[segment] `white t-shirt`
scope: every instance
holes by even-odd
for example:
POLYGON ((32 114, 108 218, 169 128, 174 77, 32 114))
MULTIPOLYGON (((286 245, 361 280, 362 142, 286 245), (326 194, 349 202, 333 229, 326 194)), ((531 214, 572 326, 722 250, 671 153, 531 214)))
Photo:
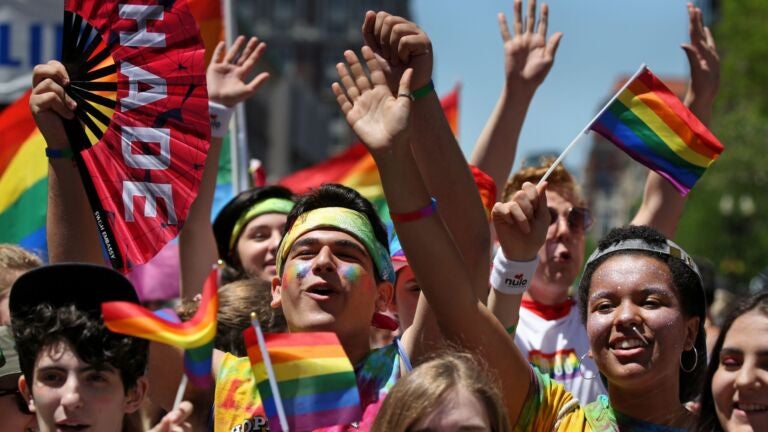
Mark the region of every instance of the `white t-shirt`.
POLYGON ((552 307, 541 305, 529 300, 523 300, 520 310, 520 317, 515 334, 515 342, 526 359, 544 374, 561 383, 583 404, 591 403, 601 394, 607 393, 600 378, 596 364, 586 355, 583 359, 584 364, 579 368, 580 357, 589 351, 589 343, 586 331, 581 321, 574 301, 570 300, 565 304, 552 307))

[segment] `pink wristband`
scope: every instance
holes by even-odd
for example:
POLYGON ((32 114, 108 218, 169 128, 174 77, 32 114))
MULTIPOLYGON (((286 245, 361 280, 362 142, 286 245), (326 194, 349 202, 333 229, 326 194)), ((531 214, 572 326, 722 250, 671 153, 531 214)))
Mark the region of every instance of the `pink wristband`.
POLYGON ((435 213, 437 209, 436 206, 436 199, 432 196, 428 205, 418 210, 412 212, 402 213, 394 213, 390 212, 390 216, 393 222, 409 222, 428 217, 435 213))

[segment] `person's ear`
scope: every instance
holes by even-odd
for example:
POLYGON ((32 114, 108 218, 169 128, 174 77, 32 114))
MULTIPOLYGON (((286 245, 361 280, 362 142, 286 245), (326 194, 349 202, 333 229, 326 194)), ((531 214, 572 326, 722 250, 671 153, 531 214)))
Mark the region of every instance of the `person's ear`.
POLYGON ((36 411, 35 405, 34 403, 34 399, 25 377, 23 374, 21 374, 18 381, 18 388, 27 404, 28 408, 30 412, 35 413, 36 411))
POLYGON ((270 306, 274 309, 281 307, 281 300, 282 282, 280 277, 276 276, 272 280, 271 286, 272 300, 270 306))
POLYGON ((394 288, 393 284, 387 281, 382 281, 377 284, 377 296, 375 304, 377 312, 385 312, 390 309, 390 306, 393 300, 394 292, 394 288))
POLYGON ((137 379, 136 385, 127 392, 124 409, 127 415, 136 411, 140 408, 148 390, 149 384, 146 377, 142 376, 137 379))

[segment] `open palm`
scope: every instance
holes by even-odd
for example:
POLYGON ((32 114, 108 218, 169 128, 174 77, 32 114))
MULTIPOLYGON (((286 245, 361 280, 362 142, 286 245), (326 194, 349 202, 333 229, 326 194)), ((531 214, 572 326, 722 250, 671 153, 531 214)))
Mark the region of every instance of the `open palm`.
POLYGON ((215 51, 210 65, 207 70, 206 77, 210 100, 231 107, 245 100, 254 94, 257 90, 269 77, 268 73, 262 72, 246 83, 246 78, 251 72, 266 48, 265 44, 253 36, 244 47, 245 40, 244 36, 239 36, 230 48, 225 53, 225 44, 220 42, 215 51))
POLYGON ((348 123, 370 151, 385 150, 395 144, 405 142, 408 130, 411 101, 409 95, 409 86, 412 70, 406 70, 400 81, 398 96, 393 95, 389 88, 383 71, 372 50, 364 46, 362 52, 371 77, 366 76, 363 66, 352 51, 344 52, 347 65, 340 63, 337 67, 341 83, 334 83, 332 88, 342 111, 348 123))
POLYGON ((508 80, 517 80, 536 87, 543 82, 552 66, 557 48, 562 35, 561 33, 556 33, 547 40, 548 14, 548 8, 546 4, 542 5, 541 15, 537 26, 536 23, 536 0, 530 0, 525 23, 522 18, 522 0, 516 0, 514 4, 514 18, 513 23, 514 35, 510 33, 504 14, 500 13, 498 17, 499 26, 504 46, 506 76, 508 80))

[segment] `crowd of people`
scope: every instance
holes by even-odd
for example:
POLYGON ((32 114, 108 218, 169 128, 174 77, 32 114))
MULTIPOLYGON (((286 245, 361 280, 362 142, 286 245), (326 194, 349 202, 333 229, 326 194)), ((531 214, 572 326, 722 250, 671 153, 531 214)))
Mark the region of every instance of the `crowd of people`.
MULTIPOLYGON (((362 411, 361 420, 318 430, 429 431, 725 431, 768 430, 768 292, 745 299, 727 314, 716 336, 711 333, 705 288, 711 278, 673 238, 685 205, 684 198, 657 173, 649 172, 642 204, 628 226, 613 228, 585 258, 585 236, 594 220, 574 178, 562 165, 540 182, 552 160, 523 168, 509 177, 528 105, 553 65, 562 34, 548 35, 549 6, 514 0, 511 31, 505 15, 499 14, 506 77, 498 102, 468 161, 463 155, 446 120, 432 82, 433 48, 428 35, 410 20, 383 12, 366 12, 362 26, 363 48, 344 52, 331 90, 346 121, 370 152, 380 172, 393 226, 385 227, 372 204, 353 189, 329 183, 299 196, 278 185, 246 190, 227 203, 211 224, 210 216, 223 134, 221 125, 212 125, 211 145, 200 188, 179 238, 181 271, 180 318, 193 316, 208 270, 219 261, 225 263, 210 388, 187 387, 182 405, 173 406, 184 369, 182 350, 108 331, 101 317, 101 302, 117 300, 139 303, 135 290, 123 275, 106 267, 98 234, 76 166, 66 157, 49 157, 48 244, 50 265, 15 246, 0 246, 0 344, 4 358, 0 376, 0 422, 6 431, 239 431, 263 430, 265 415, 241 335, 255 310, 266 332, 334 332, 355 369, 362 411), (499 190, 493 207, 484 206, 477 189, 499 190)), ((207 70, 210 109, 225 113, 252 96, 269 77, 265 72, 248 79, 267 46, 262 41, 240 37, 229 47, 220 43, 207 70)), ((698 8, 688 4, 690 42, 684 45, 692 76, 684 104, 707 124, 719 82, 719 62, 714 42, 698 8)), ((70 119, 77 104, 66 94, 67 71, 60 62, 36 66, 30 107, 50 149, 70 148, 61 118, 70 119)))

